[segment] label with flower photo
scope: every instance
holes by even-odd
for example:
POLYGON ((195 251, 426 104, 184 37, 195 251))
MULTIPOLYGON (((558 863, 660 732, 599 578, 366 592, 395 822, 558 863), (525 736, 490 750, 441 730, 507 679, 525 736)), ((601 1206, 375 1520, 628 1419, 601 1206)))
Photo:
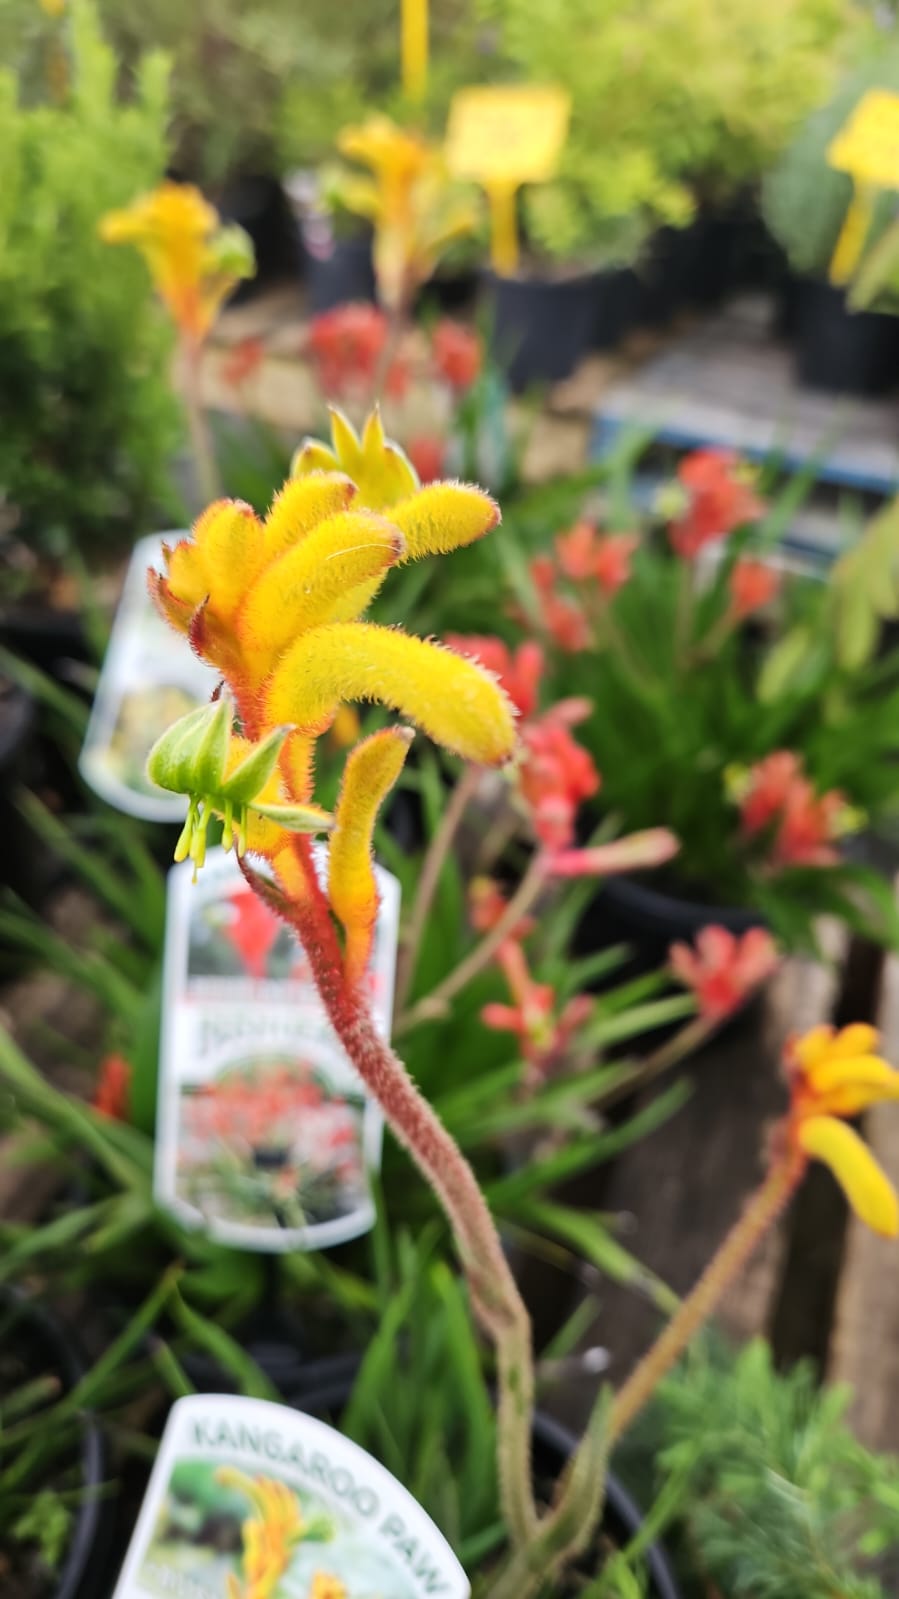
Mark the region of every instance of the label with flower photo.
MULTIPOLYGON (((294 934, 249 888, 233 854, 213 848, 195 884, 190 860, 172 870, 169 877, 155 1178, 156 1198, 184 1222, 231 1246, 270 1251, 326 1248, 368 1231, 375 1221, 370 1174, 380 1163, 382 1119, 335 1034, 312 981, 305 956, 294 934)), ((380 906, 368 976, 374 1021, 386 1038, 391 1018, 399 916, 399 883, 390 873, 376 867, 380 906)), ((327 846, 316 846, 318 869, 324 870, 327 846)))
POLYGON ((146 757, 157 738, 179 717, 209 699, 218 680, 217 673, 194 654, 186 639, 169 627, 153 606, 147 588, 147 571, 150 566, 162 567, 162 543, 174 544, 183 534, 174 532, 142 538, 134 547, 104 662, 79 763, 82 776, 102 798, 118 809, 147 821, 178 822, 187 810, 185 797, 160 790, 146 775, 146 757))
POLYGON ((271 1402, 230 1396, 190 1396, 173 1404, 113 1599, 275 1599, 468 1599, 471 1589, 462 1569, 442 1534, 404 1487, 364 1450, 319 1420, 271 1402))

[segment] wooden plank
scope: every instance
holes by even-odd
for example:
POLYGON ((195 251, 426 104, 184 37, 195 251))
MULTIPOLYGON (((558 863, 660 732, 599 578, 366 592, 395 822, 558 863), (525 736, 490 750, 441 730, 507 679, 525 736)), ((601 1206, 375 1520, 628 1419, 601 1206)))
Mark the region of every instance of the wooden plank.
MULTIPOLYGON (((899 1450, 899 1260, 895 1241, 880 1239, 852 1215, 847 1228, 843 1269, 838 1293, 829 1367, 830 1378, 849 1383, 854 1391, 851 1419, 858 1436, 872 1448, 899 1450)), ((899 1107, 884 1103, 871 1109, 864 1118, 864 1137, 893 1182, 899 1185, 899 1107)), ((899 959, 891 957, 886 964, 880 1017, 885 1057, 899 1065, 899 959)))
MULTIPOLYGON (((761 1000, 714 1039, 684 1069, 695 1083, 693 1096, 675 1117, 599 1173, 593 1207, 618 1217, 622 1239, 637 1257, 681 1294, 693 1286, 762 1177, 767 1129, 785 1108, 780 1056, 786 1035, 830 1018, 839 988, 845 935, 838 923, 821 927, 826 963, 796 957, 785 961, 761 1000)), ((581 1347, 606 1349, 611 1380, 617 1384, 650 1344, 659 1326, 658 1312, 636 1292, 600 1282, 597 1287, 598 1314, 581 1347)), ((765 1241, 740 1279, 726 1296, 718 1320, 729 1334, 740 1340, 768 1330, 779 1298, 789 1223, 788 1217, 765 1241)), ((580 1421, 587 1384, 574 1382, 553 1394, 553 1409, 572 1423, 580 1421)))

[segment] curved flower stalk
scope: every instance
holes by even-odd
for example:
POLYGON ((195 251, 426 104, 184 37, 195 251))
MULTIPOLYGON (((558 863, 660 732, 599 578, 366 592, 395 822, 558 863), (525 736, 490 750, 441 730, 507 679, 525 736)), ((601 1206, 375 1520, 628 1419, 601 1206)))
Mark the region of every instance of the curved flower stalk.
MULTIPOLYGON (((263 877, 244 860, 245 875, 299 934, 334 1029, 392 1126, 437 1192, 453 1227, 478 1313, 496 1343, 501 1377, 502 1484, 508 1523, 515 1538, 526 1540, 536 1520, 529 1463, 533 1373, 528 1320, 483 1197, 467 1163, 373 1025, 364 980, 378 909, 370 846, 378 808, 400 774, 412 734, 408 726, 388 726, 358 743, 348 755, 334 817, 312 812, 316 744, 346 702, 369 700, 388 706, 465 760, 498 767, 510 759, 515 746, 514 709, 491 674, 440 646, 361 619, 392 566, 469 544, 497 526, 500 511, 487 494, 459 483, 437 483, 424 490, 385 439, 375 416, 365 428, 362 490, 341 472, 314 470, 288 481, 263 522, 247 505, 218 500, 196 522, 191 538, 166 551, 164 574, 149 573, 150 592, 161 612, 221 674, 228 688, 218 708, 180 720, 151 752, 150 770, 188 794, 192 812, 179 848, 200 864, 209 813, 230 822, 236 848, 269 861, 272 877, 263 877), (327 883, 319 882, 305 829, 331 829, 327 883)), ((334 414, 336 448, 362 447, 338 412, 334 414)))
POLYGON ((109 213, 101 220, 100 235, 109 244, 130 244, 137 248, 147 264, 156 289, 177 330, 181 353, 186 403, 201 489, 206 498, 217 493, 217 474, 199 396, 199 362, 202 346, 223 304, 239 281, 252 276, 256 267, 250 237, 236 224, 222 225, 217 212, 193 185, 165 182, 155 190, 134 200, 129 207, 109 213))

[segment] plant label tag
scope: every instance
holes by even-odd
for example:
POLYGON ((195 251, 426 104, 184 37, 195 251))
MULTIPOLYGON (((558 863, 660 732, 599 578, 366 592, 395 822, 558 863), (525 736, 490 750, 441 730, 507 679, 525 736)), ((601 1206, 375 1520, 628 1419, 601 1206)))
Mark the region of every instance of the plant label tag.
POLYGON ((847 121, 828 147, 827 158, 831 168, 849 173, 858 184, 888 189, 899 188, 899 95, 884 89, 871 89, 859 101, 847 121))
POLYGON ((186 639, 180 636, 159 616, 148 594, 146 576, 149 566, 163 567, 163 543, 172 544, 185 535, 177 532, 143 538, 134 547, 105 658, 79 762, 81 774, 90 787, 113 807, 144 820, 177 823, 186 815, 187 798, 160 790, 146 775, 146 758, 154 742, 180 716, 209 700, 218 680, 217 673, 194 655, 186 639))
MULTIPOLYGON (((154 1182, 157 1200, 185 1223, 228 1245, 262 1252, 327 1248, 368 1231, 376 1219, 370 1176, 380 1165, 382 1117, 339 1042, 315 988, 304 953, 294 934, 249 888, 232 853, 212 849, 195 884, 190 860, 171 870, 168 887, 159 1090, 154 1182)), ((380 905, 368 978, 375 1025, 386 1039, 390 1026, 398 934, 400 889, 396 878, 377 867, 380 905)), ((323 874, 327 857, 325 845, 316 846, 316 865, 323 874)))
POLYGON ((402 1485, 368 1453, 323 1422, 275 1403, 232 1396, 189 1396, 173 1404, 113 1599, 412 1599, 468 1599, 471 1590, 461 1566, 440 1531, 402 1485))
POLYGON ((511 85, 462 88, 453 96, 446 139, 446 159, 450 171, 456 178, 474 180, 489 189, 546 181, 554 175, 566 140, 570 113, 570 97, 563 88, 552 85, 511 85))

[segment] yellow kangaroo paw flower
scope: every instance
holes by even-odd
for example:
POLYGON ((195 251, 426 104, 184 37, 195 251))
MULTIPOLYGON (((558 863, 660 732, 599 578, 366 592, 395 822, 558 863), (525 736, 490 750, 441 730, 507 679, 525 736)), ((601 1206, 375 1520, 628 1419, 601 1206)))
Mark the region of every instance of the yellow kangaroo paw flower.
POLYGON ((290 466, 290 479, 299 479, 311 474, 331 474, 339 471, 339 463, 333 450, 317 440, 307 436, 301 443, 292 458, 290 466))
POLYGON ((899 1073, 878 1057, 867 1055, 854 1059, 831 1059, 811 1068, 807 1074, 807 1080, 822 1111, 829 1114, 847 1116, 854 1115, 871 1104, 890 1099, 899 1099, 899 1073))
POLYGON ((375 624, 352 622, 320 628, 296 640, 275 667, 267 692, 267 718, 270 726, 291 721, 310 734, 324 730, 341 702, 375 701, 392 707, 424 730, 437 743, 464 758, 490 765, 503 764, 514 751, 515 733, 512 706, 494 678, 477 665, 439 646, 375 624))
POLYGON ((490 496, 478 488, 454 482, 438 482, 420 490, 391 509, 391 518, 404 535, 406 546, 405 561, 448 552, 471 544, 485 535, 500 523, 501 517, 499 506, 490 496))
POLYGON ((378 893, 372 861, 372 838, 379 807, 399 776, 414 734, 410 728, 391 728, 376 732, 352 749, 346 762, 329 851, 329 900, 334 911, 344 928, 346 936, 345 966, 348 979, 353 984, 361 980, 367 966, 378 909, 378 893))
POLYGON ((196 607, 190 602, 180 599, 173 594, 165 577, 154 569, 150 568, 147 573, 147 586, 151 599, 164 618, 175 628, 182 633, 188 633, 196 607))
POLYGON ((208 569, 202 552, 192 541, 182 540, 170 550, 165 549, 167 589, 175 600, 194 609, 208 597, 211 585, 211 574, 208 569))
POLYGON ((193 541, 210 581, 210 603, 217 617, 224 621, 230 619, 263 563, 263 528, 251 507, 240 501, 220 500, 210 505, 194 525, 192 532, 193 541))
POLYGON ((245 659, 252 664, 257 681, 266 676, 279 653, 299 634, 330 620, 332 610, 348 589, 384 572, 398 560, 403 548, 402 537, 392 523, 371 512, 346 511, 327 519, 265 569, 246 597, 237 622, 245 659))
POLYGON ((899 1200, 890 1182, 859 1135, 846 1123, 830 1116, 814 1116, 801 1122, 797 1131, 799 1144, 806 1154, 822 1161, 828 1166, 845 1193, 850 1206, 871 1229, 884 1236, 893 1237, 899 1235, 899 1200))
POLYGON ((266 561, 274 560, 292 547, 302 542, 312 530, 325 520, 347 509, 356 496, 355 486, 346 475, 333 469, 337 464, 332 457, 327 470, 317 472, 313 478, 291 478, 275 498, 265 522, 263 535, 266 561))

